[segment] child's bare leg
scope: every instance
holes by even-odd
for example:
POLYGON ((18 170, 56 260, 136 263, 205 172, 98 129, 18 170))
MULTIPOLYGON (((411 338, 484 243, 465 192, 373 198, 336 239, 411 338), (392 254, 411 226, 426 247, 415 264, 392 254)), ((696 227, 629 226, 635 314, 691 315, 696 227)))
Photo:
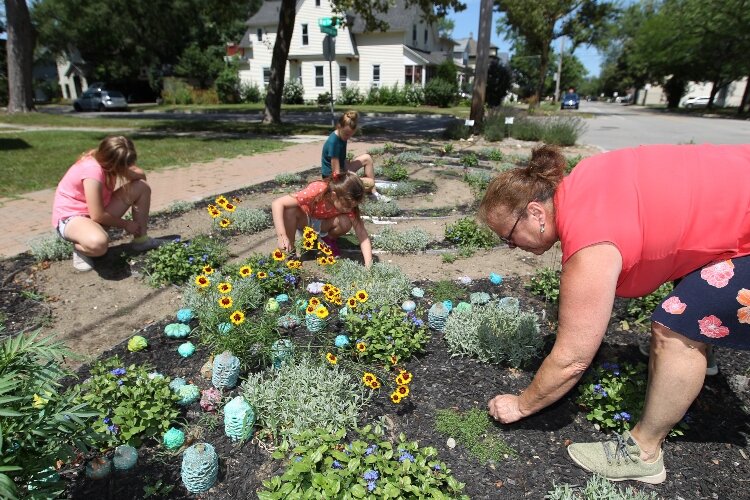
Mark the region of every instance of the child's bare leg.
POLYGON ((298 229, 301 230, 307 225, 307 216, 301 208, 297 207, 286 207, 283 214, 284 220, 285 232, 290 246, 289 251, 294 251, 295 245, 296 233, 298 229))
POLYGON ((104 255, 107 251, 109 242, 108 234, 101 225, 87 217, 81 216, 70 218, 65 227, 65 238, 72 242, 77 252, 84 255, 92 257, 96 257, 104 255))
POLYGON ((374 193, 376 192, 375 185, 374 163, 370 154, 364 154, 357 157, 352 161, 347 163, 347 169, 355 173, 364 167, 363 183, 367 191, 374 193))
POLYGON ((351 219, 346 215, 340 215, 334 218, 322 221, 321 228, 322 232, 327 232, 329 237, 333 239, 337 238, 349 232, 352 227, 351 219))
POLYGON ((108 213, 115 217, 121 217, 132 207, 133 220, 138 224, 140 229, 139 234, 134 234, 133 237, 137 238, 147 234, 148 222, 150 208, 151 188, 144 180, 136 180, 128 183, 115 191, 110 202, 105 209, 108 213))

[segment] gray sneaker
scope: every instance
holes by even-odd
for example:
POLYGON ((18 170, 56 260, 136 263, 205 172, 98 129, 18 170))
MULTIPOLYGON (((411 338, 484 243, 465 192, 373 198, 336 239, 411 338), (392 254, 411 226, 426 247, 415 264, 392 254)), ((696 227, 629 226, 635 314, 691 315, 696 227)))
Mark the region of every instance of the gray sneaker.
MULTIPOLYGON (((707 361, 706 376, 713 376, 718 375, 719 371, 713 346, 711 345, 707 345, 707 361)), ((639 350, 642 355, 649 357, 650 353, 650 336, 646 337, 639 337, 638 342, 639 350)))
POLYGON ((587 471, 598 474, 612 481, 633 480, 651 484, 660 484, 667 478, 663 460, 663 454, 660 449, 658 459, 653 463, 644 462, 640 457, 640 449, 628 431, 624 431, 622 435, 614 433, 611 441, 588 443, 577 443, 567 446, 568 454, 575 463, 587 471))
POLYGON ((94 268, 94 264, 92 258, 88 256, 81 254, 75 250, 73 252, 73 266, 77 271, 81 272, 85 272, 90 271, 94 268))
POLYGON ((143 252, 154 249, 173 240, 160 238, 156 238, 148 237, 147 239, 141 242, 131 242, 131 247, 134 251, 139 252, 143 252))

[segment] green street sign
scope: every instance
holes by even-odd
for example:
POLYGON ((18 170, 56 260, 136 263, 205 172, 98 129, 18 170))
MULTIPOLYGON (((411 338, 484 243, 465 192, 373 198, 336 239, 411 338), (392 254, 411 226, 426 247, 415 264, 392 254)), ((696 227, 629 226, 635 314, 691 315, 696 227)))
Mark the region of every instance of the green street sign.
POLYGON ((335 26, 335 22, 334 19, 336 18, 327 17, 323 17, 325 18, 320 18, 318 19, 318 23, 319 27, 326 27, 335 26))
POLYGON ((337 36, 337 29, 336 27, 328 26, 321 26, 320 28, 321 32, 330 36, 335 37, 337 36))

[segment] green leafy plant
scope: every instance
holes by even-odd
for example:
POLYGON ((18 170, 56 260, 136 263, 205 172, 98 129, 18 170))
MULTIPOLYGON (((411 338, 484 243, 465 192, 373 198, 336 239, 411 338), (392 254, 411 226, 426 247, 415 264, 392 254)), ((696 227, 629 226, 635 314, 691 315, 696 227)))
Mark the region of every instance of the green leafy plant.
POLYGON ((360 384, 349 374, 335 367, 321 365, 305 355, 291 362, 282 364, 278 370, 272 369, 259 373, 250 374, 242 386, 242 394, 255 411, 256 421, 263 432, 270 434, 276 441, 288 441, 295 434, 307 429, 323 429, 333 432, 340 429, 350 429, 356 426, 359 413, 371 396, 371 391, 360 384))
MULTIPOLYGON (((589 370, 583 380, 579 385, 579 395, 575 402, 587 411, 586 419, 594 423, 597 429, 607 432, 612 431, 620 432, 631 429, 640 418, 644 404, 648 373, 646 365, 642 363, 635 364, 625 363, 621 364, 606 362, 589 370)), ((670 436, 683 435, 683 429, 687 429, 687 422, 684 418, 676 427, 671 430, 670 436)))
POLYGON ((594 475, 583 487, 572 486, 568 484, 560 485, 555 485, 553 482, 554 489, 548 492, 544 498, 548 500, 657 500, 659 497, 656 492, 639 491, 629 486, 623 489, 619 487, 612 482, 598 475, 594 475))
POLYGON ((405 163, 413 163, 420 162, 422 158, 420 153, 413 151, 404 151, 395 156, 396 162, 405 163))
POLYGON ((534 294, 542 297, 553 304, 557 304, 559 300, 560 276, 558 272, 549 267, 536 270, 529 283, 525 287, 534 294))
POLYGON ((428 287, 429 295, 434 302, 442 302, 446 300, 450 300, 456 302, 464 299, 467 295, 467 290, 459 284, 450 280, 441 280, 434 283, 428 287))
POLYGON ((408 170, 401 163, 395 163, 390 165, 382 167, 383 175, 389 180, 394 182, 404 180, 408 178, 408 170))
POLYGON ((454 150, 454 145, 451 143, 445 143, 447 144, 443 145, 442 151, 446 154, 451 154, 454 150))
POLYGON ((95 444, 95 436, 89 424, 97 414, 89 405, 78 400, 77 390, 61 391, 59 381, 62 377, 74 375, 63 367, 64 360, 74 355, 60 342, 55 341, 53 337, 39 338, 39 331, 27 335, 19 335, 4 339, 0 345, 0 442, 0 497, 8 499, 25 498, 55 498, 65 489, 65 484, 55 477, 54 472, 57 459, 67 462, 75 458, 78 452, 87 453, 89 447, 95 444), (28 491, 20 486, 32 482, 34 490, 28 491))
POLYGON ((624 330, 629 330, 634 326, 637 331, 647 331, 650 326, 650 317, 653 312, 672 291, 674 287, 670 281, 662 285, 655 291, 645 296, 638 298, 629 299, 626 308, 627 317, 620 323, 624 330))
POLYGON ((160 479, 159 479, 152 483, 144 485, 144 494, 143 498, 160 497, 165 497, 169 495, 174 488, 175 484, 168 484, 164 482, 160 479))
POLYGON ((406 361, 416 354, 423 351, 430 337, 429 331, 425 326, 423 321, 413 312, 407 314, 399 306, 387 305, 376 309, 362 307, 361 312, 347 314, 344 319, 346 329, 357 344, 363 344, 366 350, 360 352, 360 356, 363 360, 380 362, 387 365, 391 364, 391 356, 395 355, 400 361, 406 361))
POLYGON ((479 153, 486 157, 492 161, 503 161, 504 157, 503 153, 499 150, 495 148, 483 148, 479 153))
POLYGON ((494 426, 487 412, 475 408, 463 413, 451 409, 437 410, 435 421, 435 427, 438 432, 448 437, 452 437, 466 448, 470 454, 484 464, 490 461, 499 462, 510 457, 517 457, 517 452, 495 433, 491 431, 494 426))
POLYGON ((492 176, 489 172, 483 171, 475 171, 464 174, 464 181, 468 183, 472 189, 476 197, 482 197, 488 185, 492 178, 492 176))
POLYGON ((99 416, 91 425, 108 447, 124 444, 138 447, 147 439, 157 439, 166 431, 179 415, 176 403, 178 398, 169 387, 169 379, 162 376, 149 377, 150 367, 131 364, 127 368, 117 355, 95 363, 91 369, 91 377, 75 388, 81 392, 80 403, 86 403, 96 410, 99 416))
POLYGON ((481 361, 508 365, 518 367, 539 355, 543 344, 537 317, 533 312, 521 311, 517 299, 505 298, 498 303, 494 301, 484 305, 474 304, 471 310, 453 311, 446 322, 443 332, 450 351, 455 355, 469 355, 477 357, 481 361))
POLYGON ((446 226, 445 233, 445 239, 461 247, 486 248, 491 248, 496 245, 498 241, 496 235, 488 229, 479 225, 476 220, 470 217, 465 217, 452 224, 446 226))
POLYGON ((244 234, 253 234, 268 228, 272 225, 271 217, 264 210, 252 208, 239 207, 233 212, 224 212, 221 218, 219 217, 212 219, 212 227, 216 230, 222 230, 221 221, 225 219, 231 221, 226 229, 238 232, 244 234))
POLYGON ((450 263, 449 264, 454 262, 458 259, 458 255, 457 255, 453 253, 443 253, 441 258, 442 262, 446 263, 450 263))
POLYGON ((386 226, 381 233, 373 237, 373 246, 378 249, 387 251, 398 254, 410 254, 425 251, 431 240, 430 234, 423 230, 418 228, 413 228, 401 232, 386 226))
POLYGON ((479 160, 476 154, 472 152, 462 155, 461 160, 461 164, 466 168, 472 168, 478 166, 479 160))
POLYGON ((300 280, 300 273, 299 269, 292 269, 288 267, 285 259, 277 260, 270 256, 259 254, 253 254, 244 262, 226 267, 228 273, 234 274, 235 272, 239 272, 242 267, 249 266, 252 270, 253 279, 256 279, 267 297, 272 297, 280 293, 285 293, 295 288, 300 280))
POLYGON ((577 156, 570 157, 566 157, 566 164, 565 173, 568 174, 572 171, 575 166, 582 160, 582 156, 580 155, 575 155, 577 156))
POLYGON ((264 490, 258 492, 259 500, 280 500, 290 498, 360 498, 373 499, 392 498, 469 499, 462 492, 464 485, 455 480, 446 464, 437 458, 437 450, 431 447, 420 448, 417 442, 409 442, 402 432, 394 444, 385 438, 383 427, 379 425, 374 427, 367 426, 357 432, 357 437, 348 443, 345 439, 346 434, 343 429, 332 433, 317 429, 306 430, 295 437, 296 447, 284 443, 274 454, 274 459, 287 459, 287 467, 284 473, 264 482, 264 490))
POLYGON ((379 262, 374 263, 369 270, 352 260, 345 259, 330 268, 330 283, 339 288, 343 298, 354 296, 357 291, 365 289, 369 296, 367 304, 372 308, 377 308, 387 305, 400 304, 407 298, 412 287, 410 278, 397 266, 379 262))
POLYGON ((155 287, 166 284, 181 284, 200 272, 206 266, 217 267, 224 263, 229 255, 226 245, 217 239, 202 235, 196 237, 192 240, 183 242, 177 239, 149 252, 145 257, 144 271, 149 277, 150 284, 155 287))
POLYGON ((73 244, 66 240, 64 240, 56 234, 49 234, 32 239, 29 243, 30 250, 32 255, 37 262, 65 260, 72 256, 73 244))

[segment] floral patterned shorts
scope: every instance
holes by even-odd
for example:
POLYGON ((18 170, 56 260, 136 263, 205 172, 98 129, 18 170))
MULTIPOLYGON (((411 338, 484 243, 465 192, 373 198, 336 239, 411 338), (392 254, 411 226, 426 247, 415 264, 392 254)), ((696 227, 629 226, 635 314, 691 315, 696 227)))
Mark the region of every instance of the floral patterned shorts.
POLYGON ((708 265, 687 275, 679 281, 672 292, 652 314, 651 319, 682 335, 696 341, 735 349, 750 350, 750 256, 743 256, 708 265))

